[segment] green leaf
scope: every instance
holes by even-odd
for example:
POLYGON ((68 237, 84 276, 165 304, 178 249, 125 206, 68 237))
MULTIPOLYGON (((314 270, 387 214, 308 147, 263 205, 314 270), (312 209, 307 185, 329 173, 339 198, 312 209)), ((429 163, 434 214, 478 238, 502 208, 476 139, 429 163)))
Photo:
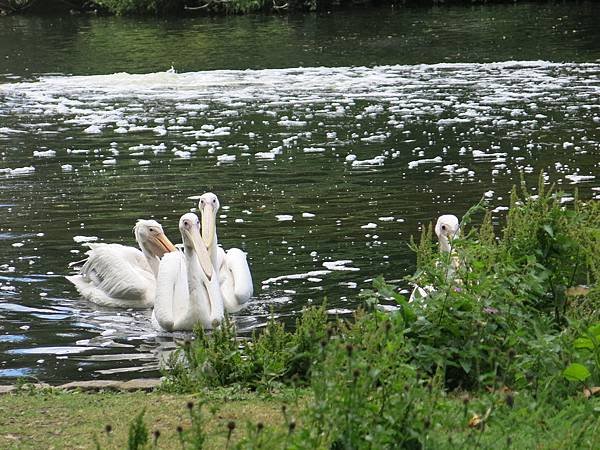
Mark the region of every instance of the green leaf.
POLYGON ((546 224, 542 226, 543 230, 547 232, 546 233, 551 237, 554 238, 554 233, 552 228, 551 225, 547 224, 546 224))
POLYGON ((576 349, 586 349, 593 350, 594 348, 593 341, 592 343, 591 339, 585 338, 577 338, 574 342, 573 347, 576 349))
POLYGON ((581 364, 577 363, 572 363, 563 371, 563 375, 567 380, 571 381, 575 381, 582 382, 591 376, 591 374, 587 368, 581 364))
POLYGON ((470 371, 472 366, 472 362, 469 360, 461 359, 459 362, 464 371, 468 374, 470 371))
POLYGON ((594 336, 599 339, 600 339, 600 323, 597 323, 597 324, 590 326, 588 330, 590 334, 594 336))

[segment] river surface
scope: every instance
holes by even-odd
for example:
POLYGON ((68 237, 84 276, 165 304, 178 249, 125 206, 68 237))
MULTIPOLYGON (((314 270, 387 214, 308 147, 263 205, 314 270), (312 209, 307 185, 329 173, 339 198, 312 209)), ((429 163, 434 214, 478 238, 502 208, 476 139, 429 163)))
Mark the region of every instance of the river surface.
POLYGON ((360 304, 358 294, 379 274, 397 282, 414 270, 414 258, 407 246, 410 236, 441 213, 461 214, 485 196, 499 221, 509 201, 509 190, 522 173, 533 185, 540 172, 570 195, 577 187, 584 198, 600 198, 600 3, 366 10, 320 16, 201 18, 159 20, 92 17, 0 17, 0 380, 22 377, 53 382, 75 379, 156 376, 160 357, 186 335, 157 332, 150 324, 150 312, 101 308, 83 301, 63 276, 70 273, 69 263, 84 258, 85 241, 134 243, 132 228, 137 218, 157 218, 173 241, 178 243, 177 218, 196 207, 198 194, 215 191, 222 204, 217 228, 221 244, 246 250, 254 278, 255 296, 248 308, 234 316, 242 333, 264 324, 271 311, 289 324, 304 305, 327 300, 332 313, 347 314, 360 304))

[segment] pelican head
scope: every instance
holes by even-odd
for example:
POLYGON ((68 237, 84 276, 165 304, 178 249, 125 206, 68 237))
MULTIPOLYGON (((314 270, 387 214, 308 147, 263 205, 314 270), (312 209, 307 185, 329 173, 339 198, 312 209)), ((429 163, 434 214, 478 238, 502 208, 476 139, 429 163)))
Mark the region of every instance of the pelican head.
POLYGON ((176 247, 171 242, 165 235, 161 225, 156 220, 150 220, 138 219, 138 220, 134 228, 134 234, 137 242, 144 253, 150 255, 160 258, 166 253, 169 252, 176 251, 176 247))
POLYGON ((439 217, 435 227, 435 232, 438 238, 440 245, 440 250, 443 252, 451 252, 451 241, 459 235, 459 227, 460 223, 457 217, 453 215, 443 215, 439 217))
POLYGON ((187 254, 195 253, 201 266, 205 276, 209 279, 212 277, 213 269, 206 246, 201 237, 200 232, 200 221, 195 213, 187 213, 180 217, 179 225, 179 229, 181 233, 184 247, 187 254))
POLYGON ((202 238, 207 248, 210 248, 215 243, 216 229, 216 218, 220 205, 218 198, 214 193, 210 192, 201 195, 198 206, 202 219, 202 227, 203 233, 202 238))

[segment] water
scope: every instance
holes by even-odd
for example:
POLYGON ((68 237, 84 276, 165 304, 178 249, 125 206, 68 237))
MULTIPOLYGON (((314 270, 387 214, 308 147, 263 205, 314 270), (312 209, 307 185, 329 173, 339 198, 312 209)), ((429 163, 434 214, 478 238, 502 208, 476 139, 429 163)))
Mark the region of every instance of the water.
POLYGON ((397 281, 414 269, 414 259, 407 246, 410 235, 441 213, 462 214, 485 194, 499 219, 521 171, 533 183, 540 171, 570 194, 577 187, 584 198, 599 197, 600 53, 599 4, 583 3, 564 6, 527 5, 349 12, 326 16, 148 20, 86 17, 48 18, 0 18, 0 291, 0 378, 30 377, 53 382, 79 378, 156 376, 159 360, 184 334, 159 333, 148 324, 150 312, 103 309, 82 300, 64 278, 70 262, 83 258, 81 236, 134 245, 132 227, 138 217, 159 219, 173 241, 178 241, 178 216, 196 207, 196 196, 210 190, 218 194, 223 205, 218 225, 219 239, 226 248, 236 246, 247 251, 256 287, 251 306, 234 317, 243 333, 263 324, 270 310, 287 322, 305 305, 327 299, 331 310, 351 311, 359 304, 358 293, 378 274, 397 281))

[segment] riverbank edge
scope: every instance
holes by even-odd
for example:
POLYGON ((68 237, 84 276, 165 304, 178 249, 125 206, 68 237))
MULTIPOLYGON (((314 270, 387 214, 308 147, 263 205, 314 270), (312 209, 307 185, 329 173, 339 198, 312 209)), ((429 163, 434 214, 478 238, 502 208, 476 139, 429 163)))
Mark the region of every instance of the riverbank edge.
POLYGON ((44 382, 27 384, 21 384, 17 383, 13 384, 0 385, 0 395, 6 394, 17 393, 24 391, 49 389, 66 390, 64 391, 77 390, 92 392, 106 391, 123 392, 130 392, 141 391, 150 392, 160 387, 161 383, 161 379, 155 378, 139 378, 125 381, 115 380, 99 380, 75 381, 58 385, 52 385, 44 382))
MULTIPOLYGON (((50 0, 43 2, 31 0, 16 2, 16 0, 0 0, 0 15, 63 15, 67 14, 74 15, 84 14, 108 16, 114 15, 133 16, 170 16, 181 17, 243 15, 249 14, 282 15, 320 12, 329 13, 350 10, 380 9, 387 6, 392 9, 407 8, 422 8, 460 6, 485 6, 501 4, 530 3, 535 4, 552 3, 554 0, 390 0, 370 0, 356 1, 334 0, 257 0, 250 2, 246 0, 232 0, 225 2, 218 0, 199 0, 195 1, 177 0, 136 0, 132 1, 118 0, 50 0)), ((574 3, 582 0, 566 0, 574 3)))

